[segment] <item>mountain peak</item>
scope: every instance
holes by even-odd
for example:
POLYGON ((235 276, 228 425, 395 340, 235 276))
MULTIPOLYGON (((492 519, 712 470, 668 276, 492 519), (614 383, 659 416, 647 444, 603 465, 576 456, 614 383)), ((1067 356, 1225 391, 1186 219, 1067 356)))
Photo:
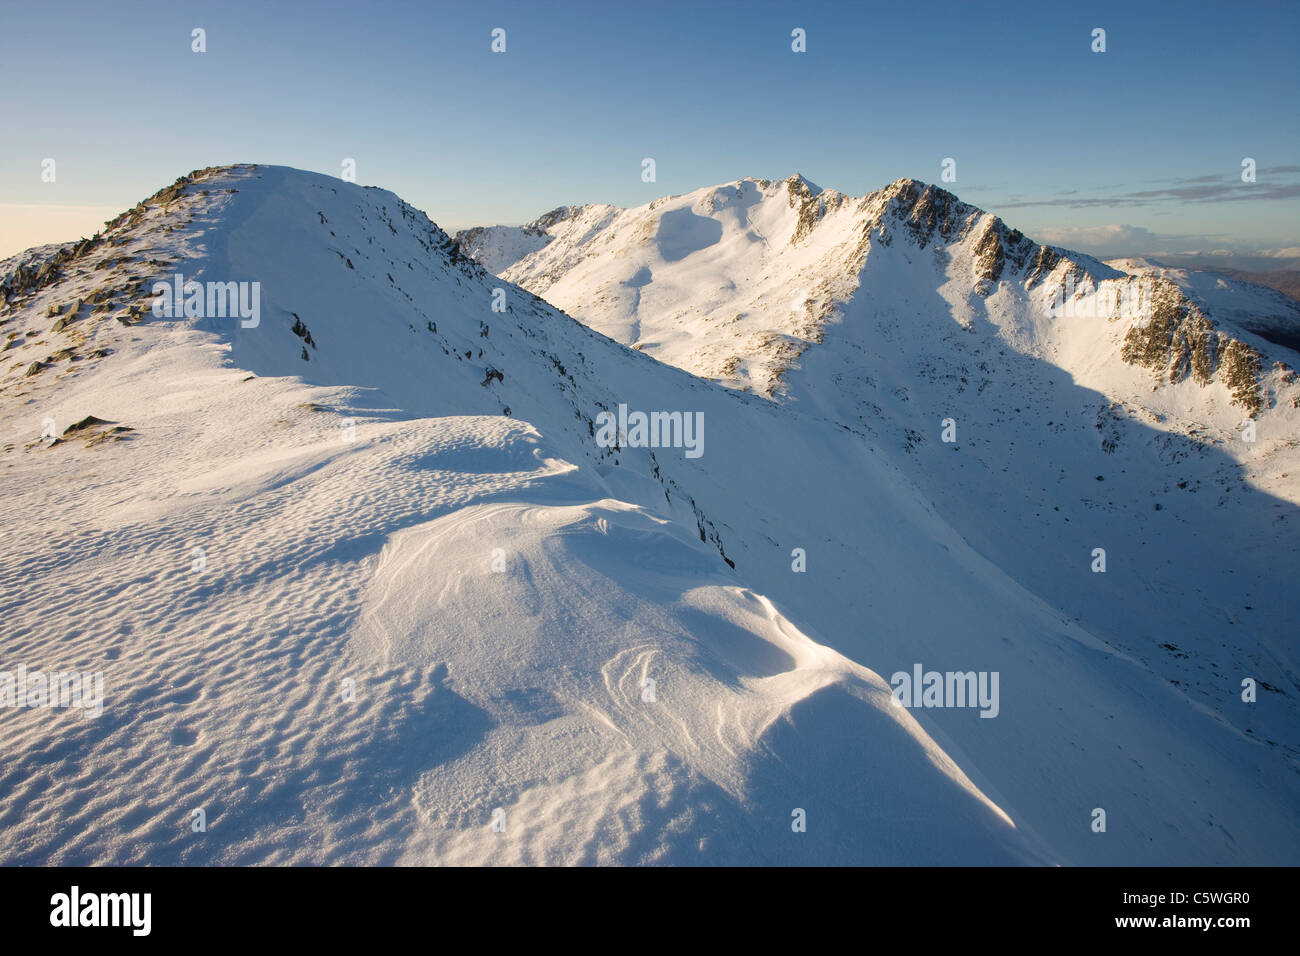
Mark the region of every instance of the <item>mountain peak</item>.
POLYGON ((907 189, 924 190, 932 187, 932 184, 912 177, 901 177, 883 189, 888 190, 900 190, 907 189))
POLYGON ((806 197, 811 197, 819 195, 824 189, 809 180, 800 173, 796 172, 783 181, 792 191, 806 197))
POLYGON ((875 194, 886 196, 890 203, 899 208, 910 210, 918 205, 946 207, 953 205, 980 212, 976 207, 962 201, 953 193, 937 185, 908 177, 897 180, 875 194))
MULTIPOLYGON (((956 241, 968 235, 987 214, 983 210, 962 201, 955 194, 934 185, 910 178, 902 178, 869 196, 882 201, 880 216, 889 216, 904 225, 920 247, 924 248, 937 238, 947 241, 956 241)), ((994 216, 990 228, 998 232, 1008 231, 994 216)), ((1017 231, 1012 238, 1018 245, 1023 238, 1017 231)))

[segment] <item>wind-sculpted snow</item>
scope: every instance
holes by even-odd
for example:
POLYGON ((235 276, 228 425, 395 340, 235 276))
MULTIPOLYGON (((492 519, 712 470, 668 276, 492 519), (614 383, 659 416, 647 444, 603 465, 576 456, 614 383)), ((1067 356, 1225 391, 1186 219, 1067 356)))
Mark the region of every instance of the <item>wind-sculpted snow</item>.
MULTIPOLYGON (((1214 505, 1173 506, 1160 515, 1181 523, 1173 534, 1149 516, 1115 531, 1114 502, 1067 503, 1084 531, 1035 538, 1022 513, 999 542, 996 483, 1014 481, 1035 496, 1049 469, 1030 448, 1006 458, 1007 475, 987 445, 1017 440, 1009 416, 1020 388, 1043 399, 1054 415, 1099 414, 1092 396, 1026 354, 999 368, 983 412, 970 366, 993 356, 995 335, 982 302, 952 294, 946 328, 915 313, 953 291, 905 278, 896 296, 824 326, 784 405, 720 387, 605 338, 468 260, 443 232, 392 194, 275 166, 200 170, 120 218, 47 283, 22 289, 0 310, 0 328, 16 333, 0 380, 7 506, 0 521, 0 666, 102 671, 105 709, 98 718, 48 708, 1 707, 0 858, 7 863, 1141 863, 1296 862, 1293 682, 1281 599, 1270 591, 1294 568, 1281 525, 1294 520, 1290 503, 1224 506, 1240 524, 1201 572, 1142 564, 1141 541, 1194 551, 1228 524, 1198 524, 1214 505), (940 671, 998 672, 1001 703, 993 720, 973 708, 902 709, 887 681, 917 664, 940 671), (259 282, 260 319, 154 314, 151 284, 178 275, 206 284, 259 282), (596 418, 620 405, 703 416, 702 455, 678 447, 596 442, 596 418), (1249 589, 1255 645, 1209 619, 1210 591, 1192 600, 1229 563, 1249 589), (955 395, 967 400, 956 454, 931 436, 904 453, 902 403, 927 403, 917 428, 955 395), (1246 668, 1267 687, 1253 712, 1232 703, 1246 668), (1087 550, 1100 534, 1112 544, 1112 574, 1090 576, 1087 550), (886 359, 879 342, 897 335, 916 347, 915 365, 886 359), (1090 814, 1103 806, 1112 821, 1106 834, 1091 831, 1090 814)), ((1117 458, 1069 433, 1070 477, 1060 487, 1077 493, 1099 460, 1121 461, 1150 481, 1132 447, 1186 462, 1188 451, 1143 422, 1116 418, 1117 458)), ((759 220, 763 186, 739 186, 713 199, 759 220)), ((680 267, 724 244, 688 228, 680 267)), ((1221 451, 1202 454, 1193 474, 1230 473, 1221 451)), ((894 243, 867 268, 885 268, 914 248, 894 243)))

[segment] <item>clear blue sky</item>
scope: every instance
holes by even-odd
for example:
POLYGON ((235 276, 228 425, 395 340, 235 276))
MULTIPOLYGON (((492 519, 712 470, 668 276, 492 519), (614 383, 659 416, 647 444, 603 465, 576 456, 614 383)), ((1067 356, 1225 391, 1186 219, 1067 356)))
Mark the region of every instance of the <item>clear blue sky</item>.
POLYGON ((938 183, 942 158, 958 161, 954 192, 1039 237, 1084 239, 1128 227, 1133 241, 1189 248, 1300 246, 1300 3, 942 3, 586 2, 547 0, 526 3, 126 2, 6 3, 0 49, 5 131, 0 156, 0 214, 9 220, 0 253, 69 206, 120 211, 194 167, 242 161, 284 164, 338 175, 343 157, 356 158, 358 182, 389 187, 446 227, 528 220, 560 203, 607 202, 628 205, 746 176, 782 178, 797 170, 815 182, 858 196, 905 175, 938 183), (1240 163, 1248 155, 1259 163, 1258 183, 1240 184, 1240 163), (1106 28, 1107 53, 1090 52, 1092 28, 1106 28), (507 53, 490 52, 492 28, 507 30, 507 53), (207 53, 191 53, 192 28, 207 30, 207 53), (790 51, 792 28, 807 30, 807 53, 790 51), (57 182, 40 182, 44 157, 57 159, 57 182), (657 161, 657 183, 641 182, 641 159, 657 161))

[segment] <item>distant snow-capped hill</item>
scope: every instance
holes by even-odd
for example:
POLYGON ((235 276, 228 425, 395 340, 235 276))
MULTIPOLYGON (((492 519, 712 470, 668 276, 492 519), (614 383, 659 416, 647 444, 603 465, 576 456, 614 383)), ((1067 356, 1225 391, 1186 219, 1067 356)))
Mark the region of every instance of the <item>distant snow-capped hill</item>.
POLYGON ((1111 365, 1118 401, 1133 401, 1144 392, 1149 371, 1173 384, 1189 377, 1200 385, 1220 384, 1213 397, 1226 416, 1253 415, 1295 396, 1285 387, 1294 355, 1273 346, 1294 346, 1300 306, 1273 292, 1239 283, 1233 300, 1205 295, 1204 283, 1183 273, 1134 264, 1128 269, 1032 241, 997 218, 934 186, 905 179, 859 199, 823 189, 796 175, 781 182, 747 179, 621 211, 610 207, 566 207, 521 230, 470 230, 459 239, 465 253, 626 345, 724 385, 772 397, 791 396, 784 379, 810 346, 824 341, 828 326, 851 314, 858 298, 890 311, 939 310, 968 329, 977 313, 1007 330, 1009 345, 1023 351, 1079 353, 1077 337, 1059 328, 1067 318, 1089 315, 1121 333, 1117 338, 1085 324, 1082 332, 1094 342, 1086 363, 1111 365), (901 255, 887 251, 899 240, 901 255), (871 258, 889 262, 883 271, 871 258))
MULTIPOLYGON (((1038 269, 1026 248, 934 193, 868 237, 867 278, 843 286, 854 313, 810 287, 802 320, 825 340, 787 368, 789 401, 775 402, 720 387, 602 336, 469 259, 443 231, 392 193, 285 168, 240 166, 195 171, 114 220, 101 235, 22 259, 3 282, 0 423, 7 506, 0 518, 0 602, 6 629, 0 671, 75 668, 104 674, 103 714, 98 719, 25 705, 6 710, 6 786, 0 788, 0 860, 13 863, 629 863, 1184 863, 1300 860, 1293 635, 1294 504, 1248 485, 1227 448, 1190 442, 1074 383, 1036 352, 1037 313, 1009 311, 1006 328, 990 323, 1010 279, 1038 269), (919 266, 959 240, 984 246, 939 288, 919 266), (901 707, 890 692, 900 675, 918 686, 901 707), (695 423, 695 457, 672 418, 695 423), (1097 807, 1109 814, 1110 836, 1092 831, 1097 807), (999 287, 971 297, 976 271, 999 287), (1258 702, 1241 700, 1243 678, 1258 682, 1258 702)), ((765 208, 759 183, 716 196, 713 209, 763 222, 800 207, 808 245, 845 204, 799 180, 765 208)), ((657 246, 666 262, 689 263, 716 229, 679 214, 657 246)), ((1080 263, 1076 280, 1117 281, 1108 266, 1080 263)), ((1260 444, 1281 445, 1262 415, 1260 444)))
POLYGON ((590 327, 669 363, 733 387, 769 394, 779 384, 779 377, 818 329, 811 307, 813 289, 840 276, 840 260, 850 255, 857 239, 823 229, 814 245, 792 243, 795 232, 804 239, 820 208, 836 210, 844 197, 820 191, 799 177, 782 182, 747 180, 662 199, 632 210, 590 205, 517 235, 518 258, 494 255, 472 234, 463 234, 462 249, 491 268, 554 303, 565 302, 590 327), (527 248, 527 237, 538 247, 527 248))
POLYGON ((470 228, 456 233, 454 239, 463 252, 490 272, 497 274, 526 256, 543 248, 552 238, 550 232, 556 225, 579 217, 600 216, 602 211, 611 213, 617 210, 614 206, 584 206, 580 207, 559 207, 523 226, 495 226, 470 228))

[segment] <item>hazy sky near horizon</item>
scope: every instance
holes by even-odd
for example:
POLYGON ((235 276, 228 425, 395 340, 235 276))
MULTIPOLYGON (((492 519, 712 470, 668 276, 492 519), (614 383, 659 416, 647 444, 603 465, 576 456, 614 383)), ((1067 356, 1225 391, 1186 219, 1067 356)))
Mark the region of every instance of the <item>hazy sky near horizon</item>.
POLYGON ((193 168, 236 162, 283 164, 338 175, 344 158, 356 159, 357 182, 392 189, 446 228, 527 221, 558 205, 601 201, 627 206, 748 176, 778 179, 797 171, 822 186, 859 196, 905 176, 938 183, 1038 239, 1102 255, 1226 249, 1243 252, 1300 245, 1300 2, 1007 3, 535 2, 506 3, 72 2, 58 6, 7 3, 0 45, 0 79, 8 93, 0 168, 0 257, 39 243, 77 238, 193 168), (791 30, 805 29, 807 53, 791 52, 791 30), (491 30, 506 30, 506 53, 491 52, 491 30), (206 30, 206 53, 192 52, 191 30, 206 30), (1106 29, 1106 53, 1093 53, 1092 30, 1106 29), (641 181, 644 157, 655 158, 657 181, 641 181), (956 181, 940 182, 944 158, 956 160, 956 181), (1245 157, 1257 163, 1257 182, 1241 182, 1245 157), (55 182, 41 181, 45 158, 56 160, 55 182))

